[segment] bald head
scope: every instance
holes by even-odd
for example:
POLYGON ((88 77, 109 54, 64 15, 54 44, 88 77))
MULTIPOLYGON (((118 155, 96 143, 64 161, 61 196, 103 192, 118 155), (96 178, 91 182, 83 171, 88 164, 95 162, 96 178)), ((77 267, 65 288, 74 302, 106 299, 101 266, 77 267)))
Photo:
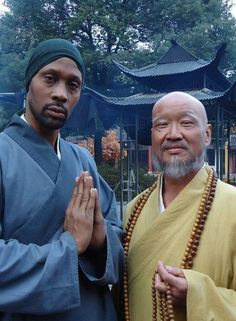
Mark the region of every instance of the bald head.
POLYGON ((205 147, 210 144, 211 138, 211 127, 208 123, 206 111, 202 103, 192 96, 183 92, 172 92, 161 98, 154 106, 152 114, 152 141, 153 151, 156 157, 157 163, 157 169, 164 172, 166 175, 175 179, 188 175, 190 173, 194 173, 200 169, 204 161, 204 155, 205 147))
POLYGON ((159 100, 156 102, 153 108, 152 115, 153 122, 158 112, 161 108, 166 108, 173 109, 177 107, 183 106, 189 106, 194 114, 199 117, 203 126, 206 127, 208 122, 207 116, 205 108, 201 102, 199 100, 192 96, 186 93, 175 91, 177 92, 172 92, 164 96, 159 100))

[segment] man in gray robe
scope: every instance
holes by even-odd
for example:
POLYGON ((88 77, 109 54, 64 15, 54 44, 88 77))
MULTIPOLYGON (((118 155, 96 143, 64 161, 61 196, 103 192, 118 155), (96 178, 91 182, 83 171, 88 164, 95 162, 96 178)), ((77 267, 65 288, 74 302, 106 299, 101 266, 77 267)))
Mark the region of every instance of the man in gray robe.
POLYGON ((40 43, 33 53, 26 70, 26 110, 23 116, 14 115, 8 127, 0 135, 0 213, 1 217, 0 234, 0 321, 7 321, 55 321, 116 321, 117 319, 109 288, 110 284, 116 283, 122 271, 123 261, 123 250, 120 242, 121 225, 116 212, 116 205, 113 192, 97 172, 95 163, 87 150, 67 142, 60 137, 60 129, 70 115, 79 99, 84 76, 84 66, 79 51, 68 41, 61 39, 52 39, 40 43))

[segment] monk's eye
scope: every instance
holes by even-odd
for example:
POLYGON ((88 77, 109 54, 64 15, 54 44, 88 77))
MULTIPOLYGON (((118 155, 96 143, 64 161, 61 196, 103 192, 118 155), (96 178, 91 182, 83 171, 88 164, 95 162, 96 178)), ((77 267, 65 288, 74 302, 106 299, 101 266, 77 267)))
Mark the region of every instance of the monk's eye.
POLYGON ((181 123, 182 126, 186 127, 190 127, 194 125, 194 121, 190 120, 183 120, 181 123))
POLYGON ((168 123, 166 122, 159 122, 155 124, 155 128, 159 129, 163 129, 167 127, 168 125, 168 123))

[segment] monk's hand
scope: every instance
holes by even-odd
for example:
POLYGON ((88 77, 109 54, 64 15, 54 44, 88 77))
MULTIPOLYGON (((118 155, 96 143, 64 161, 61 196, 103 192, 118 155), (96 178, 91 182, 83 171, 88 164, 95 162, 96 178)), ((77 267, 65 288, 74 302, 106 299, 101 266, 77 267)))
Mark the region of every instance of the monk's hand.
POLYGON ((104 219, 102 213, 101 214, 99 199, 97 189, 93 188, 96 197, 95 201, 94 218, 94 223, 92 235, 91 240, 89 247, 89 249, 94 251, 98 250, 102 250, 105 246, 105 242, 106 238, 105 234, 104 219))
POLYGON ((66 213, 64 224, 64 230, 69 231, 75 239, 77 244, 78 252, 80 254, 84 253, 88 247, 91 242, 93 232, 94 220, 94 215, 96 200, 96 190, 92 188, 93 184, 92 181, 92 177, 86 172, 82 172, 79 178, 76 179, 71 200, 70 201, 67 208, 66 213))
POLYGON ((180 268, 168 266, 165 266, 162 262, 158 262, 157 268, 157 272, 158 272, 155 277, 155 288, 161 293, 162 293, 166 294, 167 290, 167 284, 169 285, 171 292, 173 303, 175 305, 179 305, 186 306, 187 287, 187 281, 183 272, 180 268))

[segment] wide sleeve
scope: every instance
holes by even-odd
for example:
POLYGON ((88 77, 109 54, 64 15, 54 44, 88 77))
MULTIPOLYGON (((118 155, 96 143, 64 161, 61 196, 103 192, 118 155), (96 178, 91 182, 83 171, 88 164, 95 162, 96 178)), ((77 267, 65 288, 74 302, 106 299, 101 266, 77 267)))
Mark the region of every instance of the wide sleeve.
MULTIPOLYGON (((76 243, 72 236, 67 232, 62 233, 58 239, 41 246, 32 243, 24 244, 15 239, 6 239, 3 236, 4 218, 6 214, 4 211, 4 193, 3 184, 1 182, 0 186, 0 216, 1 220, 0 229, 0 311, 11 313, 22 313, 43 314, 65 311, 76 307, 80 305, 79 279, 78 276, 78 255, 76 243)), ((0 183, 2 180, 2 169, 0 164, 0 183)))
POLYGON ((191 270, 183 270, 188 283, 187 302, 187 321, 209 321, 236 320, 236 293, 235 289, 230 289, 221 287, 217 287, 213 281, 210 277, 202 273, 191 270))
POLYGON ((26 245, 12 239, 7 241, 0 239, 0 310, 8 312, 43 314, 59 312, 74 308, 80 304, 80 299, 78 279, 78 263, 77 252, 75 242, 71 235, 67 231, 60 236, 59 240, 50 243, 42 246, 31 244, 26 245))

